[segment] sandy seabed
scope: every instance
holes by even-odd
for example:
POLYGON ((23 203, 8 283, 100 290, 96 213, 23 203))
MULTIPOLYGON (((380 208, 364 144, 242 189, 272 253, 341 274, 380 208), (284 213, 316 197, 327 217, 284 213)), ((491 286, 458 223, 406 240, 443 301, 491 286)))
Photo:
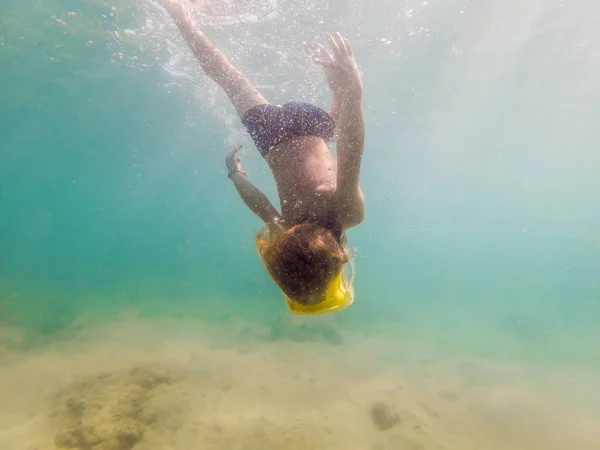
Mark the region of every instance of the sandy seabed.
MULTIPOLYGON (((235 340, 220 338, 230 331, 227 326, 214 327, 194 321, 122 320, 81 332, 69 340, 62 340, 24 353, 0 345, 0 450, 74 449, 79 450, 182 450, 187 449, 226 450, 337 450, 497 450, 596 450, 600 449, 600 408, 590 400, 596 387, 593 376, 569 371, 544 370, 475 358, 449 358, 412 345, 400 349, 398 344, 355 336, 347 337, 340 346, 319 342, 265 342, 245 334, 238 324, 235 340)), ((0 327, 0 343, 19 340, 19 330, 0 327)))

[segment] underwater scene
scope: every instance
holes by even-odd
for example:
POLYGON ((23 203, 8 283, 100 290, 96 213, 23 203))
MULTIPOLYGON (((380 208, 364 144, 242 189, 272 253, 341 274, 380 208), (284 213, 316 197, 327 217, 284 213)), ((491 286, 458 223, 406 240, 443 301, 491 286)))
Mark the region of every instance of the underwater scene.
MULTIPOLYGON (((599 450, 600 440, 600 3, 588 0, 0 0, 0 450, 599 450), (276 184, 272 161, 261 155, 241 118, 240 99, 261 95, 275 106, 300 101, 329 111, 337 97, 327 80, 334 63, 312 59, 304 43, 320 43, 361 73, 365 138, 360 175, 365 217, 335 242, 347 242, 354 300, 341 312, 297 316, 266 268, 255 239, 265 224, 240 198, 239 187, 250 179, 284 217, 291 208, 278 198, 278 189, 304 169, 292 166, 276 184), (206 74, 211 44, 252 83, 250 97, 222 88, 230 79, 219 70, 206 74), (339 32, 349 43, 328 42, 328 34, 339 32), (238 145, 241 163, 225 158, 238 145)), ((342 167, 356 121, 327 143, 342 167)), ((351 95, 344 91, 340 124, 345 120, 351 95)))

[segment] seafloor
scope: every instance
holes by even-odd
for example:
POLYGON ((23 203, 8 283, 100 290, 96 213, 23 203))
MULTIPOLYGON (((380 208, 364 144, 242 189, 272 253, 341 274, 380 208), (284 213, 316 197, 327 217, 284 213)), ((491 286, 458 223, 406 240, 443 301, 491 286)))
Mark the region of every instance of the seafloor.
POLYGON ((483 358, 447 357, 413 344, 404 345, 362 336, 347 336, 337 344, 316 341, 304 343, 260 339, 261 329, 250 329, 242 322, 216 326, 193 321, 127 318, 80 331, 42 345, 22 345, 26 336, 20 329, 0 328, 0 450, 76 449, 81 450, 181 450, 185 449, 222 450, 321 450, 470 450, 598 450, 600 441, 599 410, 589 394, 595 390, 594 378, 574 369, 562 370, 489 361, 483 358))

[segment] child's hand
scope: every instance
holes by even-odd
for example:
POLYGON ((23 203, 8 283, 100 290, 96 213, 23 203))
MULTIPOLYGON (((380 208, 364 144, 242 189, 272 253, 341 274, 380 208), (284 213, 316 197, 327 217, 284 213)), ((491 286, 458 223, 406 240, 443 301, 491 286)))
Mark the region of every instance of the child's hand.
POLYGON ((305 44, 305 48, 311 55, 313 60, 324 68, 329 86, 333 92, 338 94, 353 93, 357 93, 362 94, 362 77, 353 55, 353 51, 349 41, 341 36, 339 32, 329 36, 329 40, 332 50, 332 54, 320 44, 309 43, 305 44))
POLYGON ((240 157, 236 156, 238 151, 242 148, 242 144, 238 144, 230 151, 226 158, 226 165, 229 175, 234 174, 232 173, 238 172, 245 176, 246 176, 246 172, 242 170, 241 161, 242 161, 240 157))

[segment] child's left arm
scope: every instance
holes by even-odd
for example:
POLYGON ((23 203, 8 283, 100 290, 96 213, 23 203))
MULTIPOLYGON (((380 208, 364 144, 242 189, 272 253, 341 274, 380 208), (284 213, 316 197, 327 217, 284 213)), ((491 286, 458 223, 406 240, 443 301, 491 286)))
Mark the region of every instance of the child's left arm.
POLYGON ((270 201, 266 195, 255 186, 246 178, 246 174, 241 167, 241 159, 235 155, 242 146, 236 146, 228 155, 226 159, 226 164, 228 171, 228 176, 232 181, 241 198, 250 210, 254 213, 268 226, 277 224, 281 218, 279 213, 270 201))

